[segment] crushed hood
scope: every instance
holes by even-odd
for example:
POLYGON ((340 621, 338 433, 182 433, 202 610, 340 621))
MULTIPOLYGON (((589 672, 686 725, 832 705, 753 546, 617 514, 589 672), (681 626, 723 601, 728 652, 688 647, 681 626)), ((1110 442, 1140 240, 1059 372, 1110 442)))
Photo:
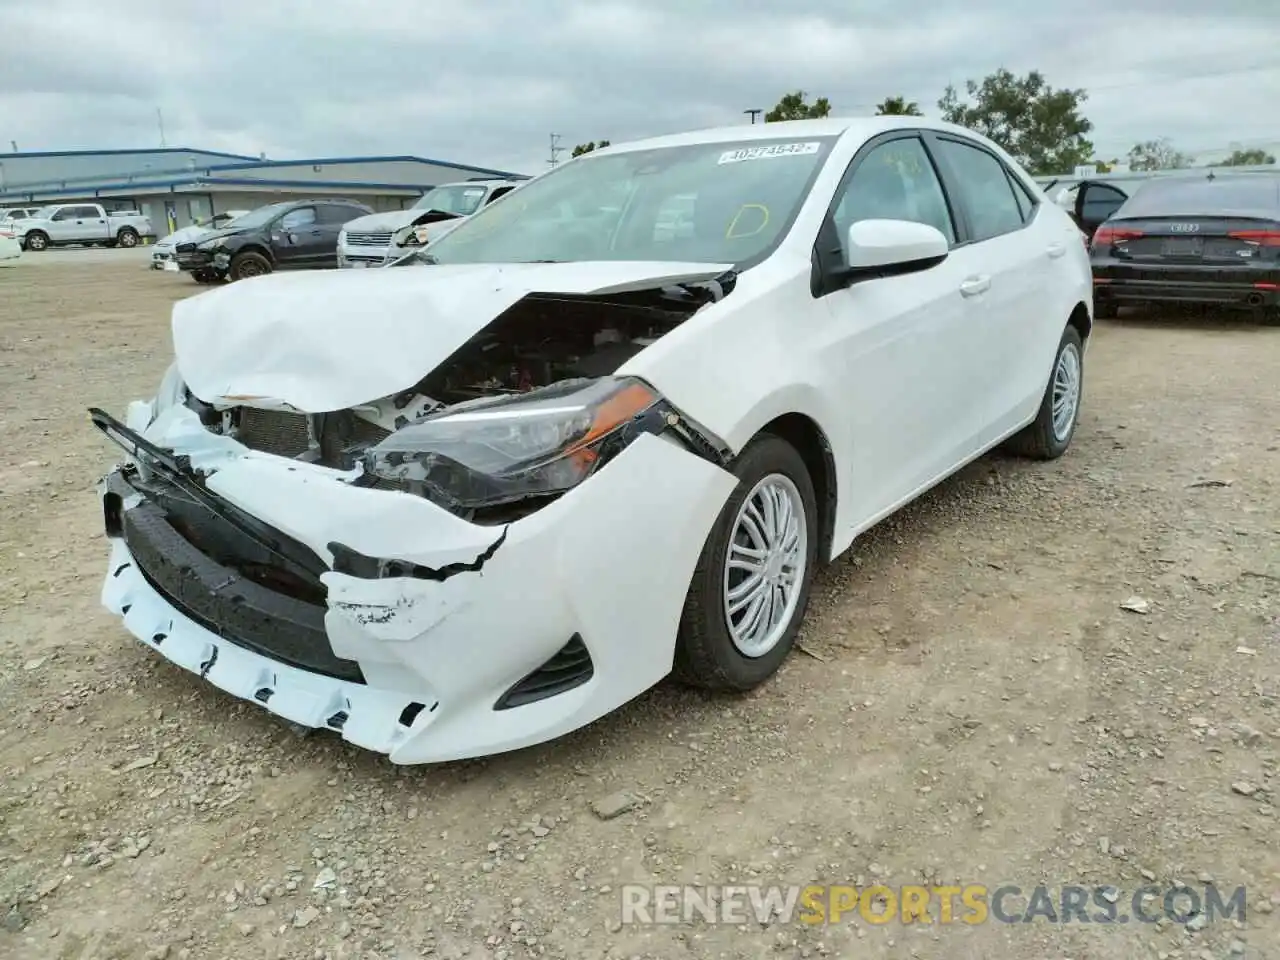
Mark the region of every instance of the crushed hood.
POLYGON ((208 227, 192 225, 178 230, 161 239, 156 245, 174 246, 179 243, 192 241, 201 238, 210 231, 208 227))
POLYGON ((715 278, 730 269, 730 265, 652 262, 576 262, 549 264, 478 264, 410 266, 371 271, 281 272, 230 284, 174 304, 172 326, 177 367, 191 391, 203 401, 289 407, 309 413, 331 412, 367 403, 412 387, 493 320, 530 293, 601 294, 715 278))
POLYGON ((343 229, 349 233, 382 233, 398 231, 411 223, 419 216, 427 211, 419 209, 406 209, 389 212, 376 213, 359 217, 343 225, 343 229))

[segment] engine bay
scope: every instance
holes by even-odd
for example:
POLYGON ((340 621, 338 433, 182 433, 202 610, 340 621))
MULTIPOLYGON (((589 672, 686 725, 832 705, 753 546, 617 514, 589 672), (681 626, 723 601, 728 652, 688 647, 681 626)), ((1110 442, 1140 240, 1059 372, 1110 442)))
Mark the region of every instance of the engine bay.
POLYGON ((625 362, 688 319, 701 303, 695 300, 665 302, 655 291, 606 299, 535 295, 524 298, 451 356, 411 392, 430 397, 445 406, 482 397, 528 392, 566 379, 608 376, 625 362))

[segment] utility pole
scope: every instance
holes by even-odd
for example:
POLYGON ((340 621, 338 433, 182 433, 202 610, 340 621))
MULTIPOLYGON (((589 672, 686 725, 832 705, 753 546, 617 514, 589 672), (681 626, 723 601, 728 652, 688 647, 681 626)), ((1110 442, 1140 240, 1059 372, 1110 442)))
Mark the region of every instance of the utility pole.
POLYGON ((751 124, 756 124, 756 117, 764 112, 762 109, 749 109, 742 111, 751 117, 751 124))
POLYGON ((166 142, 163 119, 161 109, 157 106, 156 111, 160 140, 160 146, 163 150, 167 146, 166 142))
POLYGON ((565 148, 559 145, 560 135, 555 133, 550 133, 550 154, 549 165, 553 167, 559 162, 559 155, 565 148))

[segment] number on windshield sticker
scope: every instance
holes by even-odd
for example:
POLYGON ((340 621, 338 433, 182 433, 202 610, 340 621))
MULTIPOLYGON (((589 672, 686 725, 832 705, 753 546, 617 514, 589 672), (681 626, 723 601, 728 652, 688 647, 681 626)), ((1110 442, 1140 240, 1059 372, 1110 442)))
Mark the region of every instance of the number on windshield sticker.
POLYGON ((774 144, 766 146, 743 148, 724 152, 719 156, 718 165, 786 156, 817 154, 820 146, 818 142, 774 144))

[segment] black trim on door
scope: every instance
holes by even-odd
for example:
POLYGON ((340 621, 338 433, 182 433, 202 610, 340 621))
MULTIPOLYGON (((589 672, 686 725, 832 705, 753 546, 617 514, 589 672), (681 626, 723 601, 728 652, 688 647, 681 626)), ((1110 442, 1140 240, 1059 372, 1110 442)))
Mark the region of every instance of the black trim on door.
POLYGON ((960 186, 960 179, 952 168, 943 152, 935 147, 945 141, 978 150, 993 159, 1004 173, 1007 181, 1018 176, 1001 157, 981 143, 959 135, 929 130, 923 130, 922 134, 927 148, 933 147, 929 151, 944 183, 944 191, 950 197, 954 191, 958 201, 957 206, 962 210, 966 225, 966 244, 957 243, 956 246, 996 239, 1016 233, 1029 227, 1036 218, 1040 205, 1033 191, 1027 191, 1035 203, 1028 216, 1021 217, 1021 205, 1013 194, 1015 187, 1012 181, 1008 183, 1010 194, 1019 210, 1022 223, 1019 228, 974 241, 969 208, 965 192, 960 186))
POLYGON ((849 183, 867 156, 880 147, 899 140, 914 139, 918 141, 932 166, 940 187, 951 220, 955 238, 950 244, 950 249, 954 249, 968 242, 971 232, 969 222, 959 206, 952 199, 950 187, 939 166, 938 159, 930 149, 923 128, 905 128, 885 132, 869 139, 855 152, 834 191, 817 234, 811 256, 811 294, 815 299, 833 292, 823 287, 822 279, 827 270, 831 270, 843 252, 843 242, 837 235, 834 215, 849 183))

